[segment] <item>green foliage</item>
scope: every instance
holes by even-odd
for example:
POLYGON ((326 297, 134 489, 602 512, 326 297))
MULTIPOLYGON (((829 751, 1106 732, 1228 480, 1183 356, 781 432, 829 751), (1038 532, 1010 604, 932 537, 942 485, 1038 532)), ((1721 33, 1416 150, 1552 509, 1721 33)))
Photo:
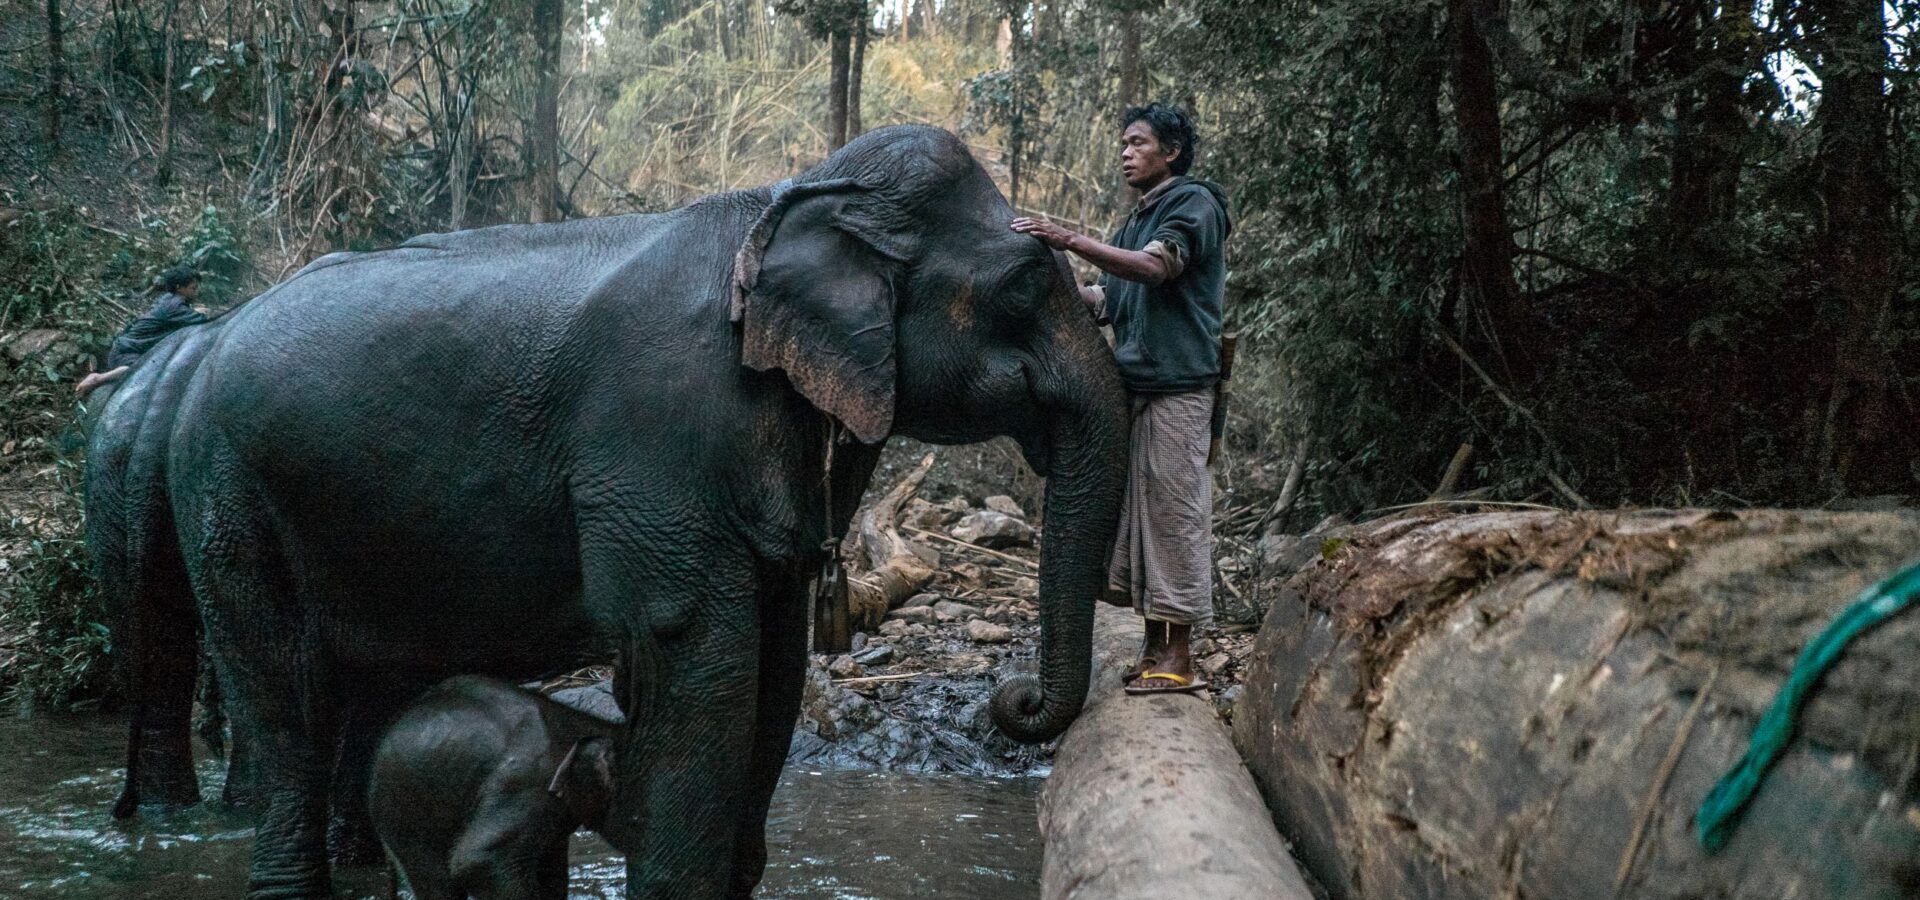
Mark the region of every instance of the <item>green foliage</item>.
POLYGON ((108 637, 103 610, 91 579, 83 533, 78 464, 71 453, 78 441, 72 385, 94 352, 104 348, 132 315, 145 310, 152 278, 167 267, 187 263, 201 272, 205 302, 225 302, 248 273, 248 255, 229 214, 210 204, 179 223, 151 214, 126 233, 92 225, 88 211, 64 205, 24 211, 0 230, 0 333, 55 328, 62 336, 45 351, 16 365, 0 357, 0 390, 8 414, 0 420, 0 473, 50 470, 52 479, 35 476, 35 489, 8 493, 5 519, 0 522, 0 686, 9 686, 13 700, 22 705, 67 707, 97 699, 106 688, 108 637))
POLYGON ((0 546, 13 545, 0 568, 0 595, 8 599, 0 608, 0 632, 17 637, 16 655, 0 667, 0 683, 8 686, 10 706, 52 708, 69 708, 94 702, 105 692, 109 678, 110 633, 104 610, 91 577, 79 511, 77 465, 62 458, 58 470, 62 493, 41 508, 11 517, 0 532, 0 546))

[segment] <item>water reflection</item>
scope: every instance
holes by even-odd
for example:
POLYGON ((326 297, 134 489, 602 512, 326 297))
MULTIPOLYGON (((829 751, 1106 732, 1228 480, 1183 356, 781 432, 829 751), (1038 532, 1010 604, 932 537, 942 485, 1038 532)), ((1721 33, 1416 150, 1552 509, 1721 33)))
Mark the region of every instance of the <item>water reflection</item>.
MULTIPOLYGON (((959 900, 1017 900, 1036 896, 1040 851, 1034 804, 1040 780, 789 770, 782 782, 769 823, 769 867, 758 897, 788 900, 891 900, 920 897, 959 900)), ((126 900, 238 897, 243 891, 250 834, 244 817, 203 805, 160 820, 112 821, 106 814, 118 790, 124 725, 112 717, 43 717, 30 720, 0 719, 0 897, 126 900)), ((573 845, 573 898, 622 898, 624 866, 598 838, 577 835, 573 845)), ((385 873, 369 869, 337 873, 337 890, 347 898, 385 897, 385 873)), ((217 760, 201 763, 202 794, 217 797, 223 775, 217 760)))

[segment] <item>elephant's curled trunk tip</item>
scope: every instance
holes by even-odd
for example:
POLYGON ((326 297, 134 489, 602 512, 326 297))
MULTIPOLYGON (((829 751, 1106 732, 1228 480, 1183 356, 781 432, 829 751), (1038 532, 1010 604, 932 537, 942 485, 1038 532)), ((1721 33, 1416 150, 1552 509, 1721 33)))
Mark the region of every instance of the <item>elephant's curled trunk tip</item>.
POLYGON ((1031 673, 1011 677, 1001 683, 992 695, 989 710, 995 726, 1010 738, 1025 743, 1041 743, 1052 739, 1063 733, 1075 717, 1071 714, 1063 714, 1051 708, 1050 698, 1044 690, 1041 679, 1031 673))

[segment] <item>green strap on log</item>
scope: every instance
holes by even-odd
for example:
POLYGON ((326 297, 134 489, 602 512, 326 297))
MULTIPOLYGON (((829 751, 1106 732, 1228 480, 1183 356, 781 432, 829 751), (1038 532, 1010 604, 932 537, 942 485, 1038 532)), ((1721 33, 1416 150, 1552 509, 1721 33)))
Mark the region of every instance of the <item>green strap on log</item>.
POLYGON ((1806 697, 1854 637, 1905 609, 1920 593, 1920 562, 1915 562, 1868 589, 1802 650, 1790 675, 1756 727, 1748 749, 1738 763, 1719 780, 1704 799, 1696 816, 1696 838, 1709 853, 1724 848, 1767 772, 1794 735, 1799 711, 1806 697))

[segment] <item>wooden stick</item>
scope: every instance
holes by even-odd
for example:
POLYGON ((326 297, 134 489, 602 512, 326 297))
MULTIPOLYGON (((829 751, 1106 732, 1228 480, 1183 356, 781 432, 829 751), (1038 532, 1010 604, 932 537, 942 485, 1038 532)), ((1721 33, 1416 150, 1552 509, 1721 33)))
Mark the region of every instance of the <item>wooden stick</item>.
POLYGON ((906 680, 919 677, 925 673, 919 672, 873 676, 866 676, 841 679, 833 679, 832 683, 836 685, 847 685, 877 683, 906 680))
POLYGON ((1038 571, 1038 566, 1027 560, 987 548, 965 541, 912 526, 902 526, 906 530, 922 536, 929 537, 1011 562, 1019 564, 1038 571))
POLYGON ((1515 501, 1503 501, 1468 499, 1455 499, 1451 500, 1431 500, 1405 504, 1400 504, 1367 510, 1363 515, 1370 515, 1375 513, 1388 512, 1431 506, 1487 506, 1492 507, 1564 512, 1562 508, 1543 504, 1515 501))
POLYGON ((1463 442, 1456 451, 1444 473, 1442 480, 1428 499, 1431 501, 1443 499, 1454 492, 1468 462, 1474 451, 1473 444, 1463 442))
POLYGON ((1636 820, 1616 872, 1615 897, 1619 896, 1631 875, 1645 832, 1688 741, 1700 711, 1717 679, 1720 669, 1716 663, 1680 722, 1675 735, 1636 816, 1636 820))

